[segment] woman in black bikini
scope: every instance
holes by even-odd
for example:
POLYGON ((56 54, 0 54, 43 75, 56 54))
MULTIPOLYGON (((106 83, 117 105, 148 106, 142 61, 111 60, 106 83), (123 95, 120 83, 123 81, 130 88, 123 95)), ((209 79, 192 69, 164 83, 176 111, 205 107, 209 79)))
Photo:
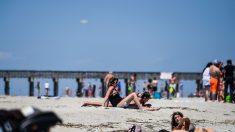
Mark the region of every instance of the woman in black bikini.
POLYGON ((146 92, 147 93, 142 94, 141 98, 140 96, 139 98, 135 92, 134 92, 128 95, 127 97, 123 98, 121 97, 116 88, 117 88, 118 79, 114 77, 112 77, 109 81, 109 86, 107 90, 106 94, 104 98, 104 103, 102 104, 98 102, 86 102, 81 106, 97 106, 114 107, 129 108, 129 107, 133 108, 137 108, 139 109, 152 111, 157 110, 161 109, 160 108, 152 107, 150 107, 144 104, 150 99, 150 94, 146 92))
POLYGON ((121 98, 120 94, 118 93, 116 88, 118 80, 118 79, 114 77, 110 79, 109 87, 104 98, 104 106, 108 106, 109 102, 111 103, 113 107, 127 107, 130 103, 133 100, 140 110, 141 108, 142 110, 142 106, 140 102, 136 93, 134 92, 130 94, 126 97, 125 98, 121 98))

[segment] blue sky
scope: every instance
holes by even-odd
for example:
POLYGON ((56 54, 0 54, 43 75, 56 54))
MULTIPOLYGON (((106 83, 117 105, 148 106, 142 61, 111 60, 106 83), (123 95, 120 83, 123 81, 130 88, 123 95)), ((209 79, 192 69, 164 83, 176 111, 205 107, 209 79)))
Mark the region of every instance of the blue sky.
POLYGON ((2 0, 0 3, 0 69, 51 70, 67 70, 130 71, 157 71, 172 72, 176 71, 183 72, 201 72, 207 62, 218 58, 224 62, 228 59, 235 61, 235 0, 138 0, 53 0, 42 0, 38 1, 26 0, 19 1, 15 0, 10 1, 2 0))

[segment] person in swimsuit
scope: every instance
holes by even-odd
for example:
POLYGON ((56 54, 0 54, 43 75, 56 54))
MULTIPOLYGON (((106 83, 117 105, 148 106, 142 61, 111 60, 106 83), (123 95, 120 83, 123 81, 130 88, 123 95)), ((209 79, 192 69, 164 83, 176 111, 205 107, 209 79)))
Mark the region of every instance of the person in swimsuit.
MULTIPOLYGON (((139 101, 143 107, 149 107, 149 108, 153 106, 150 104, 146 104, 149 99, 151 99, 151 96, 149 92, 147 91, 145 91, 145 92, 137 94, 139 101)), ((103 103, 97 102, 86 102, 81 105, 83 106, 97 106, 95 107, 103 106, 103 103)), ((135 103, 135 102, 132 101, 128 106, 124 107, 125 108, 138 109, 138 107, 135 103)), ((109 102, 108 107, 113 107, 111 103, 110 104, 109 102)), ((160 109, 160 108, 161 107, 157 108, 160 109)))
MULTIPOLYGON (((189 128, 189 127, 191 123, 189 118, 183 118, 179 120, 179 124, 174 128, 177 130, 182 130, 189 131, 189 128)), ((194 132, 192 131, 190 131, 190 132, 194 132)))
POLYGON ((210 90, 212 97, 212 101, 215 101, 216 99, 216 97, 219 85, 220 73, 221 75, 219 68, 218 69, 219 65, 219 64, 218 60, 215 60, 213 63, 213 65, 211 65, 209 70, 210 76, 210 87, 211 85, 210 90))
POLYGON ((179 122, 179 123, 175 130, 171 131, 174 132, 213 132, 215 131, 211 128, 195 128, 194 130, 190 130, 190 123, 191 125, 190 120, 189 118, 182 118, 179 122))
POLYGON ((123 98, 121 97, 116 88, 117 88, 117 85, 118 79, 114 77, 109 80, 109 87, 104 98, 104 103, 96 102, 86 102, 81 105, 84 106, 97 106, 112 107, 129 108, 133 108, 145 110, 152 111, 158 110, 161 108, 157 107, 152 107, 148 104, 147 106, 146 102, 151 98, 149 92, 145 92, 141 95, 138 96, 135 92, 132 93, 127 96, 128 97, 123 98))
POLYGON ((145 110, 153 111, 155 110, 159 110, 159 108, 151 107, 146 107, 141 104, 146 104, 145 103, 151 98, 143 98, 143 103, 141 103, 140 99, 139 98, 136 93, 137 92, 134 92, 130 94, 124 98, 121 98, 120 94, 117 91, 116 86, 117 88, 118 79, 114 77, 110 79, 110 82, 109 87, 104 98, 104 106, 109 106, 109 102, 111 103, 113 107, 118 107, 125 108, 129 106, 127 105, 133 104, 137 105, 138 109, 145 110))
MULTIPOLYGON (((181 122, 180 121, 185 118, 186 118, 188 117, 184 117, 184 116, 181 112, 177 111, 178 112, 174 112, 171 116, 172 117, 171 124, 171 129, 172 131, 177 130, 181 130, 181 127, 179 127, 183 125, 179 123, 181 122)), ((189 126, 187 127, 187 131, 192 132, 193 132, 195 128, 194 125, 189 122, 189 126)))

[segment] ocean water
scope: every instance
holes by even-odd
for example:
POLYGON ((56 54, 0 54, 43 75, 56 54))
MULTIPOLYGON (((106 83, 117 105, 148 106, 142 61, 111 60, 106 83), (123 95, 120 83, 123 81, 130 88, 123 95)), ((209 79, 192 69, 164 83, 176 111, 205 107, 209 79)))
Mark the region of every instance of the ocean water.
MULTIPOLYGON (((19 79, 11 78, 10 81, 10 95, 13 96, 28 96, 29 94, 29 84, 27 79, 19 79)), ((65 88, 69 87, 72 91, 72 96, 76 96, 77 84, 76 80, 74 79, 59 79, 59 88, 58 92, 59 96, 64 96, 64 92, 65 88)), ((181 94, 185 97, 192 93, 196 91, 196 85, 195 81, 187 81, 183 80, 182 83, 182 90, 181 94)), ((41 86, 40 94, 43 95, 44 95, 44 84, 45 82, 49 82, 50 86, 49 95, 53 95, 53 83, 52 79, 35 79, 34 82, 35 89, 34 90, 34 96, 37 96, 37 92, 38 92, 36 87, 37 81, 40 81, 40 88, 41 86)), ((95 95, 96 97, 100 97, 99 94, 99 88, 101 88, 101 83, 99 79, 84 79, 84 88, 87 88, 89 84, 95 84, 96 86, 96 90, 95 95)), ((147 80, 138 80, 137 83, 137 91, 142 92, 143 90, 143 86, 144 82, 147 82, 147 80)), ((119 81, 121 82, 121 96, 125 96, 125 85, 124 80, 120 79, 119 81)), ((5 84, 2 78, 0 81, 0 95, 4 95, 4 90, 5 84)), ((160 88, 161 84, 164 85, 165 85, 165 81, 163 80, 158 80, 158 91, 160 88)))

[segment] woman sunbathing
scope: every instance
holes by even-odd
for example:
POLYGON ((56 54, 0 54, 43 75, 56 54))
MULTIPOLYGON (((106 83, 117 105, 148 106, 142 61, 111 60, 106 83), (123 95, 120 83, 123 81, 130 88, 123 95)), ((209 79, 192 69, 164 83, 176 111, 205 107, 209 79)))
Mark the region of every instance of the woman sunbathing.
POLYGON ((136 93, 134 92, 128 95, 127 97, 123 98, 121 97, 116 88, 117 88, 117 85, 118 79, 114 77, 112 77, 109 81, 109 86, 107 90, 106 94, 104 98, 104 103, 96 102, 86 102, 81 106, 97 106, 112 107, 129 108, 134 108, 151 111, 159 110, 161 108, 155 107, 150 107, 152 106, 148 104, 148 106, 146 103, 151 97, 149 93, 150 92, 145 92, 140 96, 138 97, 136 93))
MULTIPOLYGON (((185 117, 184 116, 181 112, 177 111, 178 112, 174 112, 171 116, 172 116, 171 125, 172 132, 174 130, 180 130, 178 129, 182 126, 179 126, 183 124, 180 124, 180 121, 183 119, 188 121, 187 119, 189 118, 185 117)), ((193 132, 195 128, 193 124, 191 122, 190 124, 190 119, 189 122, 189 127, 187 131, 193 132)))
POLYGON ((181 118, 180 117, 178 125, 175 127, 174 128, 172 132, 214 132, 214 130, 210 128, 198 128, 190 129, 190 127, 191 123, 189 118, 185 117, 181 118))

